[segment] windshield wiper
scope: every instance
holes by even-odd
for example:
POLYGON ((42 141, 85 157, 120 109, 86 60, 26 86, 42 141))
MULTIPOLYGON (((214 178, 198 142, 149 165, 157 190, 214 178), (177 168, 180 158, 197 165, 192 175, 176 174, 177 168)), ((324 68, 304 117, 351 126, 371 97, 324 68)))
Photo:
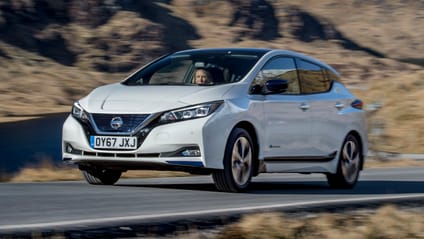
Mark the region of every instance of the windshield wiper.
POLYGON ((190 83, 180 82, 165 82, 161 83, 149 84, 150 85, 191 85, 190 83))

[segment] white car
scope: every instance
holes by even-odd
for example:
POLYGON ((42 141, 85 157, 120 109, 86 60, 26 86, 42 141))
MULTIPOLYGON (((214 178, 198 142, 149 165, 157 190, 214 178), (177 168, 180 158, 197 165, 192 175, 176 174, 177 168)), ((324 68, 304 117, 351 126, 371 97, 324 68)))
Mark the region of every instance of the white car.
POLYGON ((252 177, 264 172, 311 173, 323 173, 327 175, 329 186, 337 188, 352 188, 356 183, 367 152, 367 133, 362 101, 356 98, 340 81, 340 76, 333 68, 318 60, 296 52, 281 50, 248 48, 214 49, 196 49, 177 52, 159 58, 138 70, 122 82, 103 86, 92 91, 89 95, 74 103, 72 112, 63 125, 63 161, 79 165, 88 184, 116 184, 123 171, 143 169, 187 171, 196 174, 211 174, 218 190, 236 192, 245 190, 251 182, 252 177), (204 79, 198 83, 197 71, 202 72, 204 79))

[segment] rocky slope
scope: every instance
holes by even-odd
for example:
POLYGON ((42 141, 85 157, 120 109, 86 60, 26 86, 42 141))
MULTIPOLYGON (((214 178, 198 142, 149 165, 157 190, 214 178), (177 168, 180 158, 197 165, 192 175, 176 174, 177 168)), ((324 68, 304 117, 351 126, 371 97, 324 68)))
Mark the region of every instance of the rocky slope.
MULTIPOLYGON (((188 48, 209 47, 269 47, 300 51, 326 61, 340 71, 346 83, 354 89, 370 89, 369 93, 361 90, 357 92, 370 102, 379 101, 389 102, 399 108, 408 109, 411 95, 418 98, 423 89, 424 47, 424 27, 424 2, 409 0, 377 0, 367 1, 345 0, 302 1, 274 0, 160 0, 148 1, 126 0, 5 0, 0 2, 0 117, 4 121, 16 116, 36 115, 45 113, 68 111, 72 103, 98 85, 118 81, 134 69, 167 52, 188 48), (407 86, 409 91, 398 91, 392 87, 384 87, 385 82, 392 85, 404 80, 414 86, 407 86), (393 101, 393 93, 397 100, 393 101)), ((389 128, 399 124, 412 126, 404 130, 417 132, 416 125, 422 123, 423 112, 410 117, 393 117, 397 113, 387 108, 371 117, 390 118, 387 124, 389 128)), ((399 138, 388 131, 389 145, 396 145, 392 138, 399 138)), ((423 100, 417 99, 418 108, 424 109, 423 100)), ((397 146, 384 148, 399 150, 397 146)), ((424 133, 418 129, 418 136, 424 133)))

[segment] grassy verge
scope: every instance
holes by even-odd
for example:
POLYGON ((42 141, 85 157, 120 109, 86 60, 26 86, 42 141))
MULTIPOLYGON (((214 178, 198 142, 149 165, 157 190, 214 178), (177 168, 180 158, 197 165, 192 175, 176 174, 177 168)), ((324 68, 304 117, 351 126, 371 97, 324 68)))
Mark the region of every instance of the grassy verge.
MULTIPOLYGON (((188 230, 181 228, 173 233, 157 235, 153 233, 140 232, 129 230, 102 232, 100 229, 95 232, 90 231, 72 232, 55 232, 51 234, 44 234, 40 232, 34 232, 27 238, 67 238, 70 236, 75 237, 76 233, 82 238, 106 237, 116 238, 156 238, 185 239, 310 239, 314 238, 339 239, 398 239, 402 238, 415 239, 420 239, 424 238, 424 217, 423 208, 405 208, 401 209, 391 205, 386 205, 374 210, 367 210, 351 211, 343 213, 321 213, 301 215, 286 215, 282 213, 263 213, 246 215, 235 222, 210 229, 200 229, 195 226, 188 230)), ((16 236, 5 237, 8 238, 20 238, 16 236)))
POLYGON ((308 215, 302 218, 297 218, 287 217, 283 214, 277 213, 270 213, 250 215, 244 217, 239 221, 226 226, 218 232, 207 234, 201 231, 188 233, 187 235, 178 235, 174 238, 199 238, 234 239, 256 238, 273 239, 296 238, 296 239, 319 238, 340 239, 338 238, 351 239, 363 238, 372 239, 424 238, 424 214, 422 212, 415 212, 405 209, 401 210, 393 206, 388 205, 380 208, 374 212, 366 211, 343 213, 324 213, 308 215))
MULTIPOLYGON (((260 238, 268 239, 281 238, 290 238, 303 239, 319 237, 333 239, 343 238, 347 239, 362 238, 372 239, 419 238, 424 239, 424 213, 423 208, 417 211, 399 209, 393 206, 385 206, 375 211, 364 211, 341 213, 329 213, 309 214, 305 216, 293 216, 280 213, 266 213, 247 215, 235 222, 213 230, 202 230, 178 231, 171 235, 167 235, 163 238, 214 239, 237 239, 260 238)), ((57 165, 47 160, 36 166, 24 168, 15 175, 7 179, 7 181, 18 182, 32 182, 66 180, 82 180, 81 174, 77 168, 69 166, 57 165)), ((366 168, 387 167, 405 167, 424 166, 424 161, 403 160, 380 161, 373 159, 368 159, 366 168)), ((168 172, 141 170, 124 173, 123 178, 144 178, 186 176, 190 174, 179 172, 168 172)), ((32 238, 43 238, 36 236, 32 238)), ((55 235, 60 237, 63 235, 55 235)), ((50 238, 58 238, 54 236, 50 238)))
MULTIPOLYGON (((4 174, 0 173, 0 182, 36 182, 59 181, 65 181, 84 180, 80 172, 76 167, 64 165, 58 165, 49 160, 44 160, 37 165, 25 167, 14 174, 4 174)), ((397 167, 407 167, 424 166, 424 161, 420 161, 404 159, 385 161, 377 160, 372 158, 368 158, 365 167, 368 168, 397 167)), ((148 170, 137 170, 135 171, 131 171, 125 172, 122 176, 122 178, 144 178, 167 177, 176 177, 189 176, 190 174, 183 172, 160 171, 148 170)))
MULTIPOLYGON (((43 160, 38 165, 25 167, 20 170, 16 173, 12 175, 5 175, 2 177, 0 177, 0 181, 7 182, 37 182, 60 181, 68 181, 83 180, 83 177, 79 169, 75 167, 66 165, 58 165, 49 160, 43 160)), ((180 172, 161 171, 147 170, 138 170, 136 171, 131 171, 125 172, 122 176, 122 178, 144 178, 167 177, 176 177, 187 176, 191 174, 180 172)))
POLYGON ((424 161, 415 160, 407 159, 384 160, 381 160, 373 158, 368 158, 365 164, 365 168, 370 168, 399 167, 420 167, 424 166, 424 161))

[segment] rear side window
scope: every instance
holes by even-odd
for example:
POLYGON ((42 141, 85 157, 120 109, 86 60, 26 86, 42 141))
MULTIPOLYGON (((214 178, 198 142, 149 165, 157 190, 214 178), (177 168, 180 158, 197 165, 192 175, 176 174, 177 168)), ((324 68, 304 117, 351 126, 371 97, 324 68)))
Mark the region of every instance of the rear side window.
POLYGON ((326 77, 325 70, 320 66, 316 64, 300 59, 298 61, 299 78, 300 78, 302 94, 303 93, 309 94, 314 93, 318 93, 325 92, 329 90, 331 86, 331 81, 326 77))
POLYGON ((340 81, 340 77, 333 72, 327 69, 325 69, 326 75, 327 73, 327 78, 331 81, 340 81))

